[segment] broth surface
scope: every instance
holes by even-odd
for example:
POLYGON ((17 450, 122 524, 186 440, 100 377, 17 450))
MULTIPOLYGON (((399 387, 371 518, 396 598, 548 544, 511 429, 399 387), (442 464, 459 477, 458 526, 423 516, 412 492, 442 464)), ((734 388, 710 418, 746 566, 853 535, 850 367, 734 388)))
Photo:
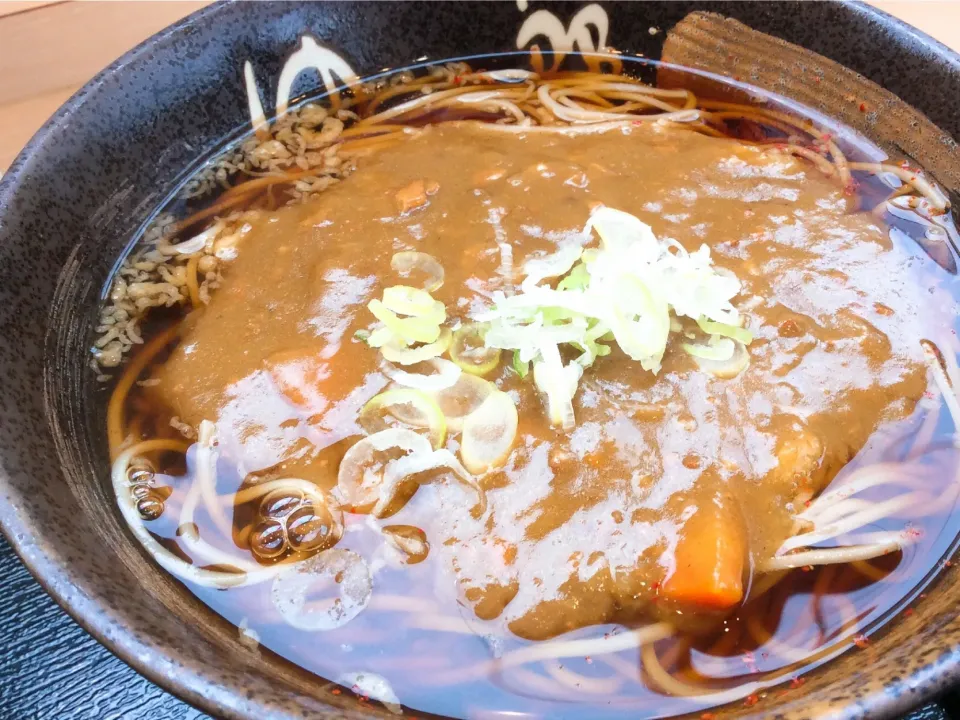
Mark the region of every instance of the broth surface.
MULTIPOLYGON (((446 280, 433 295, 463 322, 490 305, 493 292, 515 288, 524 261, 584 241, 582 226, 597 203, 633 214, 690 251, 707 244, 715 264, 735 274, 744 286, 734 302, 754 334, 748 368, 730 380, 708 375, 680 346, 684 333, 673 333, 659 374, 647 373, 615 348, 584 375, 575 403, 577 426, 568 433, 551 426, 536 388, 511 370, 507 359, 488 377, 517 401, 519 437, 504 467, 481 476, 488 509, 479 514, 471 494, 451 481, 422 485, 401 510, 385 518, 348 514, 339 547, 362 554, 375 575, 370 606, 347 625, 318 636, 283 625, 264 586, 193 591, 232 623, 255 630, 260 644, 333 681, 351 685, 345 671, 375 673, 387 679, 408 708, 463 717, 489 717, 506 710, 549 716, 669 715, 715 704, 710 699, 659 697, 629 654, 544 661, 544 669, 493 670, 489 658, 567 633, 577 638, 615 637, 619 629, 664 619, 692 635, 657 645, 674 662, 692 644, 690 665, 723 688, 802 667, 757 639, 813 645, 811 663, 843 650, 834 643, 859 622, 880 618, 903 597, 893 579, 913 588, 926 572, 910 560, 922 553, 943 553, 956 532, 946 506, 923 519, 924 539, 903 554, 870 564, 876 584, 840 565, 808 576, 762 599, 763 632, 748 633, 749 614, 666 602, 660 590, 677 569, 677 547, 701 514, 714 513, 744 541, 744 597, 750 609, 752 571, 797 532, 794 514, 838 474, 875 463, 911 461, 939 477, 929 491, 946 498, 956 458, 947 444, 910 456, 917 432, 942 437, 946 425, 932 415, 921 339, 940 337, 956 318, 955 281, 906 236, 894 232, 812 164, 774 148, 703 135, 669 124, 643 124, 578 136, 500 133, 453 121, 359 159, 356 172, 306 204, 250 212, 209 305, 183 318, 181 340, 164 361, 152 367, 134 402, 160 426, 216 422, 218 441, 217 491, 223 495, 278 478, 302 478, 332 491, 343 452, 364 433, 356 421, 362 407, 389 385, 377 352, 356 337, 373 322, 366 304, 403 279, 390 269, 395 252, 427 252, 442 263, 446 280), (423 532, 431 548, 425 560, 413 565, 383 540, 382 529, 402 525, 423 532), (807 613, 813 592, 815 618, 778 623, 807 613)), ((239 503, 228 518, 235 546, 246 551, 256 503, 239 503)), ((173 512, 149 523, 150 531, 174 548, 180 533, 173 512)), ((181 504, 196 459, 188 457, 187 474, 164 476, 173 489, 167 506, 181 504)), ((219 521, 201 509, 195 520, 200 536, 213 535, 219 521)), ((877 530, 904 526, 884 518, 877 530)))

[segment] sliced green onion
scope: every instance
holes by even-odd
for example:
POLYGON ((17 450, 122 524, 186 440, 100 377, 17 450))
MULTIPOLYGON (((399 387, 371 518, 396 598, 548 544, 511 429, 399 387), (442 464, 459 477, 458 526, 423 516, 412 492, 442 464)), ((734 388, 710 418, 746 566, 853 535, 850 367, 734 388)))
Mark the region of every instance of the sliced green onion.
MULTIPOLYGON (((605 342, 616 342, 620 350, 647 371, 658 373, 671 333, 684 331, 678 318, 698 319, 711 338, 708 344, 685 343, 683 347, 700 362, 734 362, 741 370, 749 360, 741 356, 753 336, 741 324, 732 300, 742 289, 737 277, 713 264, 707 244, 690 251, 673 238, 658 239, 651 228, 635 216, 603 205, 593 210, 583 232, 588 237, 595 231, 600 239, 600 247, 584 250, 570 245, 549 256, 534 258, 523 265, 527 276, 520 285, 520 291, 509 296, 500 290, 493 294, 493 308, 473 318, 489 324, 484 336, 486 345, 514 352, 514 368, 522 375, 531 361, 536 385, 546 396, 551 423, 570 429, 574 423, 573 397, 583 370, 612 349, 605 342), (575 362, 563 364, 560 346, 579 348, 581 353, 575 362), (541 281, 558 277, 555 288, 541 281)), ((716 374, 727 372, 726 367, 707 370, 716 374)))
POLYGON ((523 267, 526 277, 521 285, 525 288, 535 287, 541 280, 565 275, 579 259, 583 252, 582 247, 575 245, 567 245, 548 255, 527 260, 523 267))
POLYGON ((384 360, 380 368, 383 373, 398 385, 424 391, 435 391, 445 389, 455 385, 461 374, 461 368, 451 361, 435 358, 411 368, 414 372, 410 372, 401 369, 384 360))
POLYGON ((720 360, 704 357, 695 357, 696 363, 701 370, 722 379, 731 379, 739 374, 749 366, 749 354, 746 347, 741 343, 723 338, 734 345, 733 353, 727 358, 720 360))
POLYGON ((494 370, 499 364, 501 352, 499 348, 486 347, 481 326, 474 324, 469 324, 463 326, 454 332, 450 352, 451 359, 464 371, 477 376, 484 376, 494 370))
POLYGON ((697 323, 704 332, 711 335, 718 335, 730 338, 746 345, 748 345, 752 342, 753 336, 749 330, 735 325, 714 321, 713 322, 702 316, 697 319, 697 323))
POLYGON ((516 438, 518 425, 518 415, 516 406, 509 395, 500 391, 493 391, 479 407, 464 419, 460 451, 463 463, 469 472, 476 474, 480 474, 502 465, 509 455, 516 438))
POLYGON ((425 276, 422 287, 426 292, 432 292, 440 288, 443 284, 445 275, 443 267, 433 256, 426 253, 413 251, 407 251, 394 254, 391 260, 391 268, 405 278, 411 276, 415 270, 425 276))
POLYGON ((513 355, 512 366, 514 370, 520 378, 525 378, 529 371, 529 361, 523 362, 520 358, 520 350, 514 351, 513 355))
POLYGON ((391 463, 406 455, 427 456, 432 452, 431 444, 426 437, 408 429, 400 428, 390 428, 361 439, 346 452, 339 465, 337 486, 333 493, 341 505, 353 512, 365 513, 384 502, 392 499, 396 489, 385 487, 385 470, 391 463), (394 457, 383 457, 387 452, 394 457))
POLYGON ((468 415, 475 411, 496 388, 492 383, 477 376, 462 372, 459 378, 451 387, 429 393, 439 406, 447 422, 448 431, 458 432, 462 429, 464 420, 468 415))
POLYGON ((387 391, 376 396, 366 403, 360 412, 357 423, 369 433, 373 434, 392 427, 391 419, 419 429, 426 429, 428 437, 434 449, 439 449, 445 443, 447 426, 444 416, 436 402, 424 392, 408 388, 387 391))
POLYGON ((440 332, 439 322, 432 317, 413 317, 399 318, 397 314, 385 306, 383 302, 375 299, 368 303, 367 309, 393 333, 408 343, 418 342, 423 343, 432 343, 438 339, 440 332))
POLYGON ((380 348, 395 340, 395 336, 394 334, 388 327, 380 327, 370 332, 368 332, 366 342, 370 347, 376 348, 380 348))
POLYGON ((589 272, 585 262, 578 262, 571 270, 567 276, 561 279, 557 285, 557 290, 582 290, 586 288, 589 282, 589 272))
POLYGON ((441 302, 434 300, 428 292, 407 286, 398 285, 383 289, 383 306, 395 313, 425 320, 438 324, 443 322, 446 318, 445 308, 441 302))
POLYGON ((682 347, 685 351, 696 359, 700 359, 721 362, 729 361, 734 355, 736 346, 733 340, 719 336, 712 336, 708 344, 697 344, 683 343, 682 347))
POLYGON ((401 347, 391 344, 384 345, 381 349, 384 358, 391 362, 402 365, 410 365, 441 356, 449 347, 452 340, 452 332, 447 328, 440 328, 439 337, 433 343, 414 348, 401 347))

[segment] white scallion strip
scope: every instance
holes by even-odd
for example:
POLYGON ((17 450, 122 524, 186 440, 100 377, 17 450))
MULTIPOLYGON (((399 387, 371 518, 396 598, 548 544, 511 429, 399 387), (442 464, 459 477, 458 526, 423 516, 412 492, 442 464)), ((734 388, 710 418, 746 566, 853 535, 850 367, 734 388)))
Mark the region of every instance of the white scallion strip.
POLYGON ((538 388, 546 395, 550 420, 552 424, 569 430, 575 426, 575 418, 573 400, 582 371, 581 365, 571 363, 564 367, 557 344, 546 342, 540 346, 541 360, 534 363, 534 381, 538 388))
POLYGON ((526 276, 522 284, 522 290, 535 287, 543 280, 562 276, 569 272, 582 255, 582 247, 575 245, 568 245, 554 253, 543 257, 530 259, 524 265, 524 272, 526 276))
POLYGON ((574 424, 573 399, 583 369, 610 352, 609 340, 647 371, 658 373, 670 334, 681 326, 672 319, 682 315, 697 321, 710 337, 706 344, 688 344, 683 347, 698 359, 701 368, 723 378, 735 376, 750 363, 745 347, 753 338, 730 301, 740 292, 741 284, 730 272, 713 266, 707 245, 689 253, 674 239, 658 240, 650 227, 629 213, 601 206, 594 210, 584 228, 584 241, 595 231, 600 239, 600 248, 583 249, 579 244, 569 245, 548 256, 527 260, 520 293, 510 296, 494 293, 494 307, 474 318, 489 325, 483 337, 488 347, 514 351, 514 367, 521 369, 532 361, 536 385, 546 396, 551 422, 569 429, 574 424), (567 344, 580 351, 580 357, 564 366, 558 346, 567 344), (554 287, 540 283, 549 278, 560 278, 554 287))

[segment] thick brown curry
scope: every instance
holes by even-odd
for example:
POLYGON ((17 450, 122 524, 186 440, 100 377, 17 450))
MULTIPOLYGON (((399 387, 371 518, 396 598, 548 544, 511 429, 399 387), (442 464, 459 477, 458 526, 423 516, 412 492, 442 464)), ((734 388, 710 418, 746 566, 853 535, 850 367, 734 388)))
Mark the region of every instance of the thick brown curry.
POLYGON ((871 214, 853 212, 853 198, 801 160, 777 151, 651 123, 587 135, 506 134, 450 122, 360 160, 358 171, 314 200, 251 220, 206 310, 188 317, 181 342, 156 373, 152 392, 171 417, 195 427, 204 419, 217 421, 221 451, 254 483, 264 477, 302 477, 332 489, 340 456, 361 433, 355 421, 362 405, 389 384, 378 368, 380 355, 353 336, 373 322, 365 304, 399 280, 389 267, 392 254, 406 249, 430 253, 442 263, 447 277, 434 296, 445 303, 448 316, 465 319, 490 304, 490 294, 521 280, 503 271, 513 267, 579 233, 596 202, 629 212, 692 251, 705 242, 717 266, 733 271, 744 286, 735 302, 755 334, 748 368, 731 380, 703 373, 672 337, 658 375, 646 372, 615 349, 586 372, 575 400, 577 426, 569 433, 550 427, 535 387, 512 372, 506 360, 490 378, 517 397, 521 431, 505 467, 481 477, 489 507, 479 518, 469 497, 452 484, 424 485, 395 519, 424 529, 433 549, 455 570, 463 598, 481 619, 501 621, 522 638, 542 639, 583 625, 664 615, 682 623, 683 593, 662 593, 685 558, 677 544, 713 513, 742 550, 741 576, 718 607, 690 601, 699 612, 722 611, 748 594, 752 564, 771 555, 794 530, 794 505, 820 489, 883 422, 909 414, 927 386, 919 343, 922 293, 909 276, 909 259, 871 214))

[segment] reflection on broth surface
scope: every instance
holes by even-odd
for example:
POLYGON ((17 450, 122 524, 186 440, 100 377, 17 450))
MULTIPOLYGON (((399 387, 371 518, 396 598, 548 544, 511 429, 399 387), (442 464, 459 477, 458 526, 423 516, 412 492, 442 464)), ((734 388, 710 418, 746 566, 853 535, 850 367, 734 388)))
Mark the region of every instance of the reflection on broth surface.
POLYGON ((804 120, 767 110, 704 101, 685 91, 656 91, 629 78, 585 73, 478 73, 453 65, 340 98, 361 119, 308 104, 274 125, 273 137, 243 145, 244 181, 125 266, 106 306, 98 360, 104 368, 118 363, 148 310, 161 305, 189 307, 130 360, 111 398, 108 427, 120 509, 151 555, 248 637, 310 671, 388 705, 460 717, 670 715, 747 698, 857 644, 929 577, 956 537, 957 456, 953 446, 957 343, 949 203, 915 167, 861 163, 804 120))

